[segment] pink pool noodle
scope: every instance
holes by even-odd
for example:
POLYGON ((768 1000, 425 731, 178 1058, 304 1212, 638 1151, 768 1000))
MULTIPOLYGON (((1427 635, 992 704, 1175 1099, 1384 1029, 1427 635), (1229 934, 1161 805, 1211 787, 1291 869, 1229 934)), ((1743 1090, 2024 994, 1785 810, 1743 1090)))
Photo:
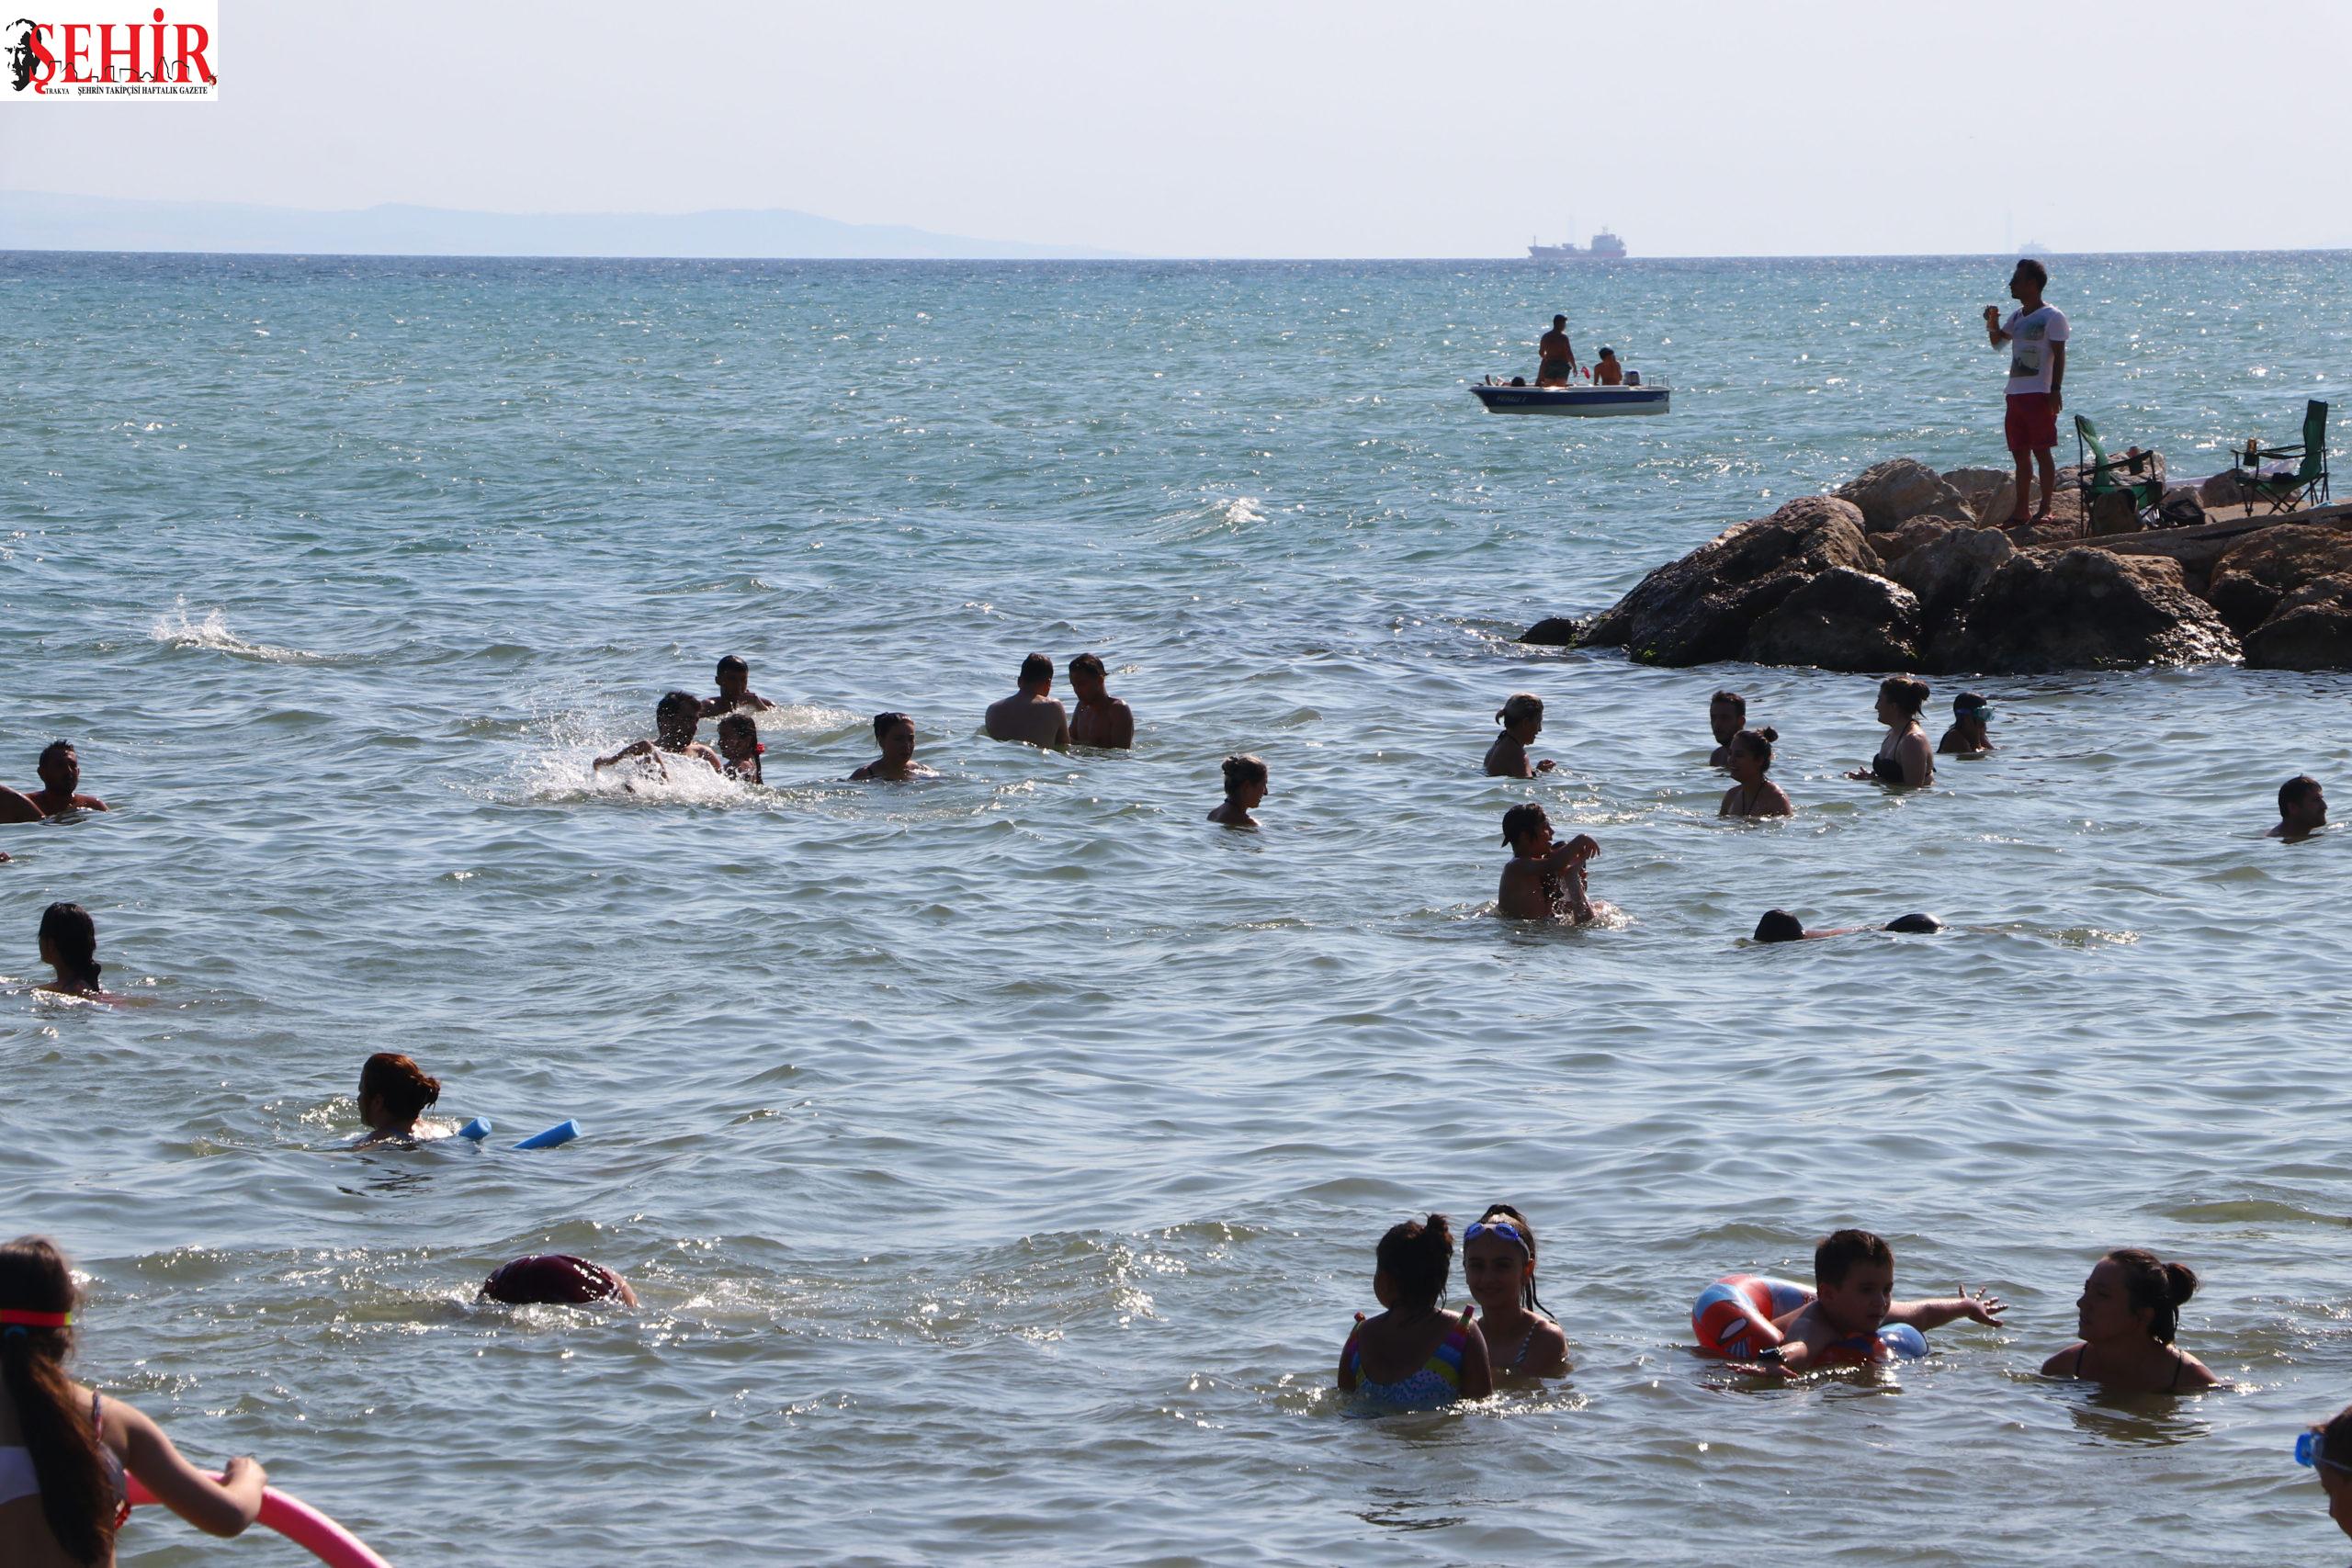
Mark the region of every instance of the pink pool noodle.
MULTIPOLYGON (((391 1568, 388 1562, 338 1523, 296 1497, 274 1489, 266 1489, 257 1522, 303 1547, 332 1568, 391 1568)), ((157 1500, 135 1476, 126 1476, 130 1502, 134 1506, 154 1504, 157 1500)))

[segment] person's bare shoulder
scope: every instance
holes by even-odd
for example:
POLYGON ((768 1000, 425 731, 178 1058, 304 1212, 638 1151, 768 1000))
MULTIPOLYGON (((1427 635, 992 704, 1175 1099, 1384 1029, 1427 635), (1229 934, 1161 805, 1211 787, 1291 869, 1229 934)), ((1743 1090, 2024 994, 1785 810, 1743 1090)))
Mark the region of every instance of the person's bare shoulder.
POLYGON ((2075 1341, 2052 1355, 2045 1361, 2041 1369, 2041 1375, 2055 1377, 2073 1377, 2076 1359, 2085 1348, 2083 1342, 2075 1341))

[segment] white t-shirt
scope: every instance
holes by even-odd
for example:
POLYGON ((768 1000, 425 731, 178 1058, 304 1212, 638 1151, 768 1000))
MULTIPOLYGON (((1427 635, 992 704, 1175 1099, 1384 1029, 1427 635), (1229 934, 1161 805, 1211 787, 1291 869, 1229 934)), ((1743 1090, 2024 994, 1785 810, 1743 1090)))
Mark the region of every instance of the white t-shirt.
POLYGON ((2054 307, 2046 304, 2030 312, 2013 311, 2002 327, 2010 340, 2011 357, 2007 389, 2008 395, 2050 392, 2052 378, 2051 344, 2064 343, 2070 338, 2067 318, 2054 307))

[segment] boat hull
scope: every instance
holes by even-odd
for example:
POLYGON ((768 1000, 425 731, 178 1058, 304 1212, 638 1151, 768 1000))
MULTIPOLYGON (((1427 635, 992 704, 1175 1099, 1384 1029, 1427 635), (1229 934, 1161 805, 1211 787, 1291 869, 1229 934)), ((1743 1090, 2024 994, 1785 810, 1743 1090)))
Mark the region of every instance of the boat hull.
POLYGON ((1669 412, 1670 389, 1663 386, 1541 388, 1481 385, 1469 388, 1487 412, 1498 413, 1527 413, 1589 417, 1661 414, 1669 412))

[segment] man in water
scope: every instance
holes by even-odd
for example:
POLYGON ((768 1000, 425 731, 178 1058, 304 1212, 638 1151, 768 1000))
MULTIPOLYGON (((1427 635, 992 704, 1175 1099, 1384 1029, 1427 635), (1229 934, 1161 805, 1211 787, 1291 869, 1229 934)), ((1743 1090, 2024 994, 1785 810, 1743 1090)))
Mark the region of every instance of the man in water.
POLYGON ((2057 483, 2052 451, 2056 443, 2069 329, 2065 315, 2042 300, 2048 275, 2042 263, 2030 258, 2018 261, 2009 286, 2020 307, 2003 322, 1996 306, 1984 307, 1984 322, 1991 346, 2010 345, 2011 355, 2007 385, 2006 442, 2015 462, 2014 510, 2004 527, 2048 522, 2057 483), (2038 463, 2041 485, 2041 503, 2030 519, 2026 510, 2030 492, 2031 468, 2038 463))
POLYGON ((1090 651, 1072 659, 1068 668, 1069 681, 1078 702, 1070 721, 1069 738, 1072 744, 1107 749, 1132 749, 1136 721, 1128 704, 1107 694, 1104 661, 1090 651))
POLYGON ((741 656, 728 655, 718 661, 716 676, 718 694, 716 697, 701 699, 701 716, 717 716, 741 709, 768 712, 777 705, 748 689, 748 664, 741 656))
POLYGON ((1604 346, 1600 349, 1599 361, 1593 368, 1593 380, 1597 385, 1618 386, 1623 384, 1623 375, 1622 366, 1616 357, 1612 347, 1604 346))
POLYGON ((664 780, 669 776, 663 754, 695 760, 722 773, 727 766, 724 757, 696 739, 702 704, 690 692, 672 691, 656 703, 655 739, 637 740, 608 756, 594 759, 592 769, 599 772, 631 758, 647 758, 664 780))
POLYGON ((986 711, 985 731, 991 739, 1032 744, 1046 749, 1067 750, 1071 738, 1069 716, 1061 703, 1050 696, 1052 665, 1044 654, 1032 652, 1022 662, 1016 693, 991 705, 986 711))
POLYGON ((2280 821, 2265 835, 2287 841, 2301 841, 2320 831, 2326 822, 2326 806, 2320 783, 2307 775, 2298 775, 2281 785, 2277 793, 2280 821))
POLYGON ((1709 721, 1712 733, 1717 744, 1710 759, 1710 766, 1727 769, 1730 760, 1731 743, 1739 731, 1746 727, 1747 705, 1744 695, 1725 689, 1717 691, 1711 699, 1709 706, 1709 721))
POLYGON ((1555 314, 1551 330, 1539 340, 1539 373, 1536 385, 1540 387, 1563 387, 1571 385, 1576 367, 1572 345, 1566 329, 1566 316, 1555 314))
POLYGON ((848 775, 852 782, 897 781, 936 776, 933 769, 913 760, 917 731, 910 714, 894 711, 876 715, 872 723, 881 756, 848 775))
POLYGON ((71 742, 62 739, 51 742, 40 754, 36 766, 41 787, 24 794, 0 784, 0 823, 37 821, 75 809, 107 810, 106 803, 94 795, 78 793, 80 775, 78 758, 71 742))

